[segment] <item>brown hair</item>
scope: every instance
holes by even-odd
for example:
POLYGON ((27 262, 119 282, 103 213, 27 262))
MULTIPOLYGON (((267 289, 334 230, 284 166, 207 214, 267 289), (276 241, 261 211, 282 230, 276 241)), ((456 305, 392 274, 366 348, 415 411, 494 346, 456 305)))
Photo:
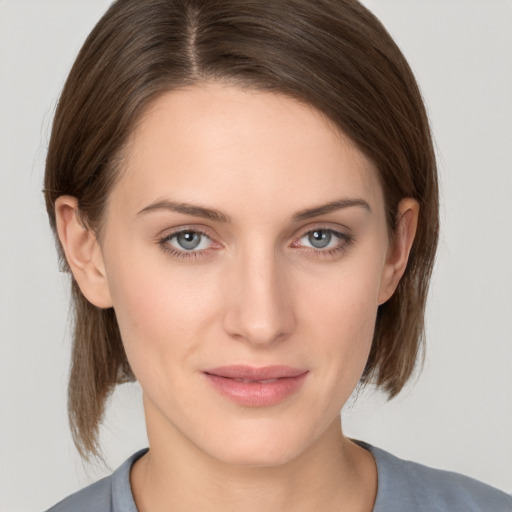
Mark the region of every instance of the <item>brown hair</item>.
MULTIPOLYGON (((393 297, 379 308, 371 351, 361 382, 374 383, 393 397, 401 390, 414 369, 423 341, 425 303, 438 239, 438 190, 435 158, 427 116, 416 81, 402 53, 377 18, 355 0, 116 0, 100 20, 83 45, 66 82, 55 115, 46 164, 45 187, 46 206, 52 228, 56 231, 55 199, 65 193, 78 198, 80 213, 85 224, 99 235, 105 202, 120 172, 119 157, 134 124, 151 101, 164 92, 210 79, 260 90, 283 93, 317 108, 357 144, 378 168, 386 202, 388 227, 393 233, 398 202, 405 197, 416 198, 420 204, 419 225, 406 271, 393 297)), ((113 309, 100 309, 88 303, 72 277, 72 294, 74 309, 74 338, 68 400, 69 417, 75 443, 84 458, 98 453, 98 430, 107 397, 118 383, 135 379, 124 351, 113 309)), ((58 248, 63 268, 68 269, 58 238, 58 248)))

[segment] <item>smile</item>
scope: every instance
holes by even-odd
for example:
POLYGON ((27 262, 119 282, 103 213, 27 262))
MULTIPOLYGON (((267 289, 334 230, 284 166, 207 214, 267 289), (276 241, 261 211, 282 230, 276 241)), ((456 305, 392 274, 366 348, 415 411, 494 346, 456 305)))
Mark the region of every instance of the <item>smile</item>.
POLYGON ((203 372, 211 386, 221 395, 240 405, 251 407, 266 407, 276 405, 297 392, 305 381, 308 371, 284 366, 272 366, 260 368, 256 368, 245 366, 227 366, 207 370, 203 372))
POLYGON ((257 382, 267 384, 265 383, 275 382, 277 379, 258 380, 254 381, 255 380, 240 379, 236 378, 238 379, 234 379, 235 381, 240 382, 247 382, 245 383, 257 382))

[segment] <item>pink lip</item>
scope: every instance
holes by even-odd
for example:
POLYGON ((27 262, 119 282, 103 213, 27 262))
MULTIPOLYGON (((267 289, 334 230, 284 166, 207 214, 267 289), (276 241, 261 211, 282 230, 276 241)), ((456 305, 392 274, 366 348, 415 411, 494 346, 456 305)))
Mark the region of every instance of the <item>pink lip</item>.
POLYGON ((309 371, 285 366, 271 366, 258 368, 240 365, 235 366, 226 366, 209 369, 203 372, 212 386, 220 393, 238 404, 253 407, 262 407, 276 405, 299 390, 309 371))

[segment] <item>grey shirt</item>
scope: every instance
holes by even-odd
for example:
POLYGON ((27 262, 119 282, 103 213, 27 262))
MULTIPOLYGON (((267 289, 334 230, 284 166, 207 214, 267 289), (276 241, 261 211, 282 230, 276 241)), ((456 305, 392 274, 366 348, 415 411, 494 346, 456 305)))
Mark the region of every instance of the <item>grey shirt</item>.
MULTIPOLYGON (((385 451, 360 441, 355 442, 372 453, 376 461, 378 474, 378 490, 373 512, 512 512, 512 496, 478 481, 457 473, 433 469, 420 464, 400 459, 385 451)), ((111 475, 70 496, 51 508, 48 512, 138 512, 131 491, 129 476, 132 464, 148 450, 144 449, 134 454, 111 475)))

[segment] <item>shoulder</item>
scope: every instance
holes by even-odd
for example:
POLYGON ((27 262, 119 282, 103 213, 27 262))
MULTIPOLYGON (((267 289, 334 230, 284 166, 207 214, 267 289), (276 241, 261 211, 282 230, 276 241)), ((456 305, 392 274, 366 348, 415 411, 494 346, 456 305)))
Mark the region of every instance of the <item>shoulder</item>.
POLYGON ((148 451, 145 449, 134 454, 119 467, 113 474, 98 481, 69 496, 52 507, 46 512, 137 512, 131 489, 129 476, 131 467, 135 461, 148 451))
POLYGON ((469 512, 512 512, 512 497, 505 493, 493 487, 479 481, 457 473, 431 468, 417 463, 401 459, 383 450, 364 443, 359 443, 371 452, 376 460, 378 471, 378 493, 374 512, 398 512, 414 510, 418 512, 445 512, 469 512))
POLYGON ((69 496, 52 507, 46 512, 88 512, 93 510, 99 512, 111 512, 112 508, 111 503, 111 475, 100 480, 77 492, 69 496))

